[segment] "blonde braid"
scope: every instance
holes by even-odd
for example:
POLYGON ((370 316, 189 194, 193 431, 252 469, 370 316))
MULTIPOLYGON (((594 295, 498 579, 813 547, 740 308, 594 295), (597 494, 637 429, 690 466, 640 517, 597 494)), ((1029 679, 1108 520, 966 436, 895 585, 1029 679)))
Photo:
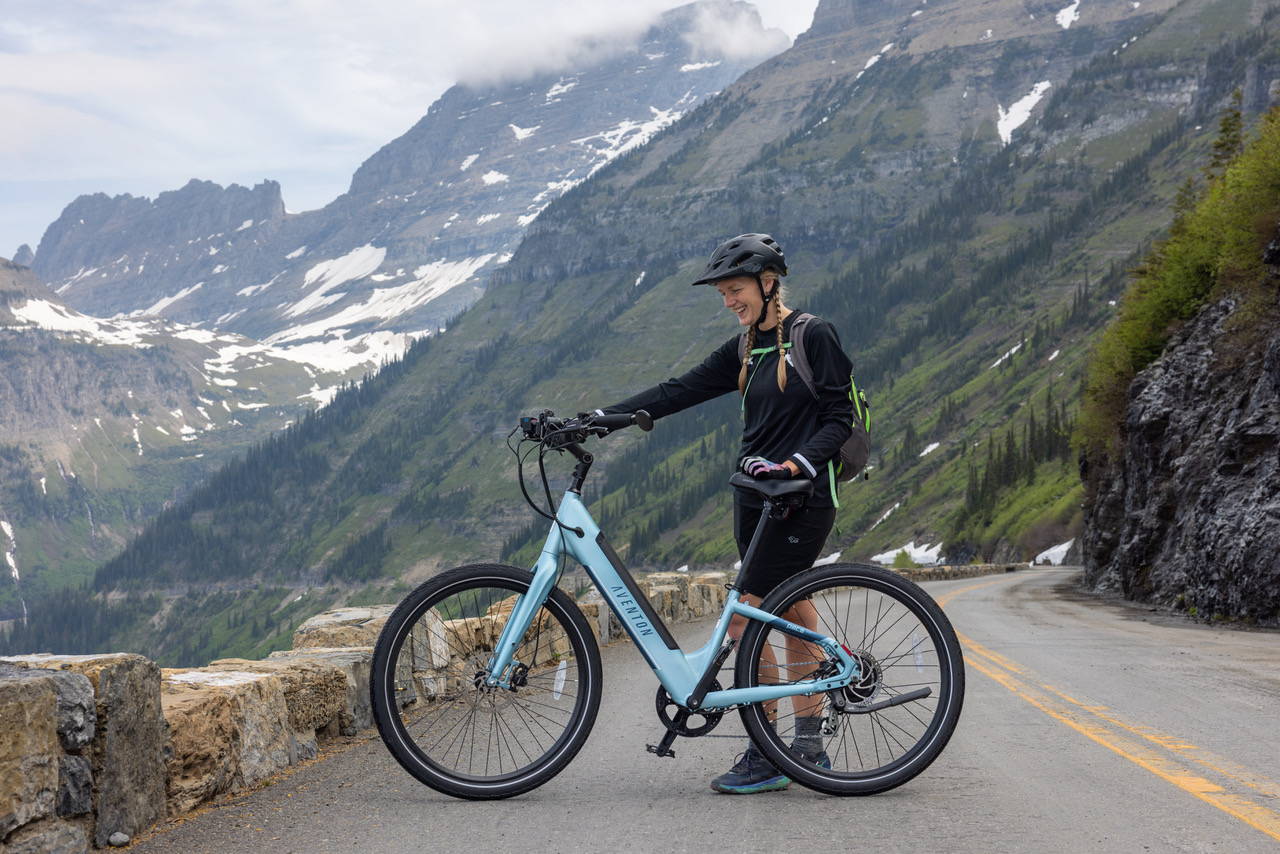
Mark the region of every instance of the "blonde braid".
POLYGON ((779 318, 776 324, 776 335, 778 359, 777 370, 777 383, 780 391, 785 390, 787 379, 785 352, 783 348, 783 323, 781 319, 781 302, 777 300, 779 318))
POLYGON ((751 351, 755 348, 756 328, 752 323, 747 333, 746 346, 738 380, 738 387, 741 394, 745 397, 746 386, 748 378, 748 365, 751 359, 751 351))

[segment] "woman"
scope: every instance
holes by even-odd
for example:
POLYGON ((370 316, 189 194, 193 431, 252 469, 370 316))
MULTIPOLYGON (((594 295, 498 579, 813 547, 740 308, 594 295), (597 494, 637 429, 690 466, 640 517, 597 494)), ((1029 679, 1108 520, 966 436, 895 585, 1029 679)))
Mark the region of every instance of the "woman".
MULTIPOLYGON (((744 424, 738 464, 744 472, 758 478, 813 478, 815 491, 805 506, 766 526, 755 560, 741 586, 744 600, 754 605, 786 579, 813 566, 835 521, 834 478, 827 476, 826 467, 852 433, 853 405, 849 394, 851 365, 832 326, 814 317, 805 323, 804 350, 812 369, 815 392, 811 392, 795 370, 788 350, 791 330, 799 314, 783 304, 781 278, 788 273, 782 249, 768 234, 738 235, 717 248, 696 285, 712 284, 746 332, 745 356, 740 356, 739 335, 733 336, 692 370, 598 412, 606 415, 646 410, 656 419, 735 390, 742 395, 744 424)), ((731 770, 710 781, 714 790, 727 793, 752 793, 786 788, 791 783, 751 744, 731 770)), ((811 761, 830 766, 821 741, 822 699, 796 699, 796 736, 791 748, 811 761)), ((734 528, 740 556, 744 555, 763 509, 758 493, 734 489, 734 528)), ((811 627, 817 623, 810 604, 790 610, 786 618, 811 627)), ((806 645, 788 636, 788 660, 797 661, 813 658, 806 645)), ((730 626, 731 637, 740 638, 746 621, 736 616, 730 626)))

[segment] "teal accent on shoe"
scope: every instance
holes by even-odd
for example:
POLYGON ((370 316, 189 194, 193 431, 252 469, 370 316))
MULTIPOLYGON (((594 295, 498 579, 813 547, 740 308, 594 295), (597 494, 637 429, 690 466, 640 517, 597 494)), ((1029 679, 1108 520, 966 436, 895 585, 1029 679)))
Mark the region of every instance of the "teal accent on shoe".
POLYGON ((776 769, 754 746, 750 745, 731 769, 713 779, 710 784, 714 791, 730 794, 750 794, 771 791, 784 790, 790 786, 791 780, 776 769))
POLYGON ((729 794, 751 794, 772 791, 780 791, 789 788, 791 780, 783 774, 777 774, 772 778, 754 783, 743 785, 733 785, 717 782, 719 778, 713 780, 711 786, 714 791, 729 794))

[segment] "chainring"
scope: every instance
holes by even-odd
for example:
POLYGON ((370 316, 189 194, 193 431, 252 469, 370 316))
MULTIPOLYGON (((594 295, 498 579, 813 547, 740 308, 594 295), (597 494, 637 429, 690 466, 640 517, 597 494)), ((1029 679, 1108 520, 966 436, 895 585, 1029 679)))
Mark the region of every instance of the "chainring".
MULTIPOLYGON (((663 687, 659 686, 657 690, 656 699, 657 714, 664 727, 682 737, 699 737, 708 734, 717 726, 724 714, 723 709, 690 711, 677 704, 663 687), (703 722, 696 726, 689 726, 689 720, 699 717, 703 722), (685 713, 684 722, 677 722, 676 718, 685 713)), ((723 690, 718 680, 712 684, 710 691, 723 690)))

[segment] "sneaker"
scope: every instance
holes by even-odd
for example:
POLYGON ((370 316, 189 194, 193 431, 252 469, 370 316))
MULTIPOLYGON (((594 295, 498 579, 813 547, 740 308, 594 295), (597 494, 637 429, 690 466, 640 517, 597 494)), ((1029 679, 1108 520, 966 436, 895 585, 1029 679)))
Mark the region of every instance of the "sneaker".
POLYGON ((809 751, 798 749, 793 742, 789 749, 794 754, 801 759, 805 761, 825 769, 829 769, 833 766, 830 758, 826 751, 820 748, 816 751, 809 751))
POLYGON ((710 784, 714 791, 732 794, 746 794, 787 789, 791 783, 790 779, 780 772, 751 744, 729 771, 713 779, 710 784))

